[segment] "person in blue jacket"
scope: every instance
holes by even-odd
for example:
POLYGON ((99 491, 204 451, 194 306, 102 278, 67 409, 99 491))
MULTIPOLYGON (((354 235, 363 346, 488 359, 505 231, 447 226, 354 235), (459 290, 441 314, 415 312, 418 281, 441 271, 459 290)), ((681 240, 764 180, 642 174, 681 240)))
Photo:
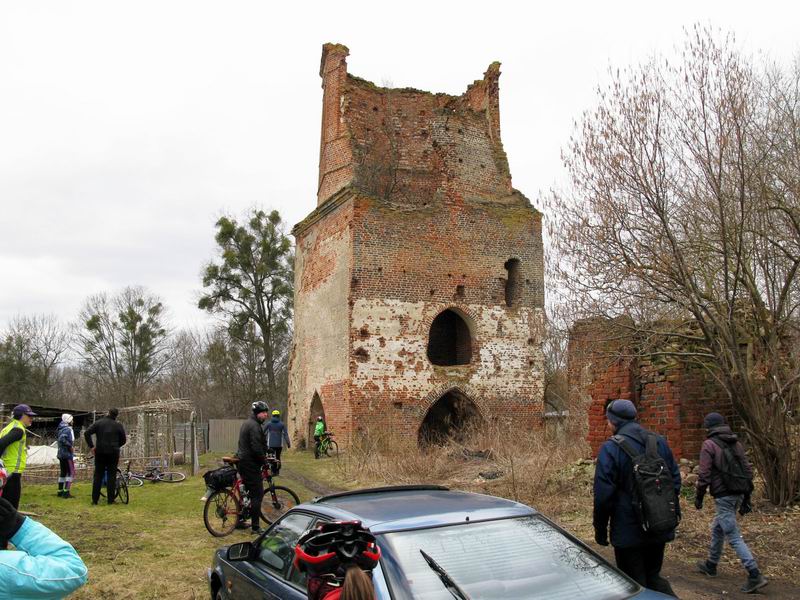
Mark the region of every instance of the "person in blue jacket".
POLYGON ((74 432, 72 428, 73 418, 72 414, 64 413, 62 416, 62 420, 57 429, 57 437, 58 449, 57 456, 60 466, 60 472, 58 480, 58 496, 64 498, 73 498, 70 492, 71 486, 75 475, 74 456, 74 432))
POLYGON ((0 497, 0 542, 10 542, 16 550, 0 551, 0 600, 36 600, 64 598, 86 583, 88 575, 87 568, 73 547, 43 525, 19 514, 12 504, 0 497))
MULTIPOLYGON (((593 521, 596 543, 605 546, 609 545, 608 529, 610 520, 610 540, 614 550, 617 567, 643 586, 675 597, 669 582, 660 576, 666 543, 675 539, 675 530, 660 534, 652 534, 644 531, 635 513, 633 502, 633 471, 631 459, 617 443, 610 439, 601 446, 597 459, 594 482, 594 500, 593 521)), ((644 452, 648 432, 636 421, 638 414, 635 406, 630 400, 617 400, 610 401, 606 410, 606 417, 615 435, 621 435, 638 452, 644 452)), ((671 473, 677 500, 681 487, 680 472, 666 440, 658 435, 658 453, 665 461, 671 473)), ((680 506, 676 500, 676 512, 680 519, 680 506)))
POLYGON ((273 410, 271 419, 263 425, 263 430, 265 434, 269 452, 275 455, 275 458, 279 461, 276 471, 280 469, 280 462, 283 444, 285 442, 287 448, 291 447, 287 429, 280 419, 280 410, 273 410))

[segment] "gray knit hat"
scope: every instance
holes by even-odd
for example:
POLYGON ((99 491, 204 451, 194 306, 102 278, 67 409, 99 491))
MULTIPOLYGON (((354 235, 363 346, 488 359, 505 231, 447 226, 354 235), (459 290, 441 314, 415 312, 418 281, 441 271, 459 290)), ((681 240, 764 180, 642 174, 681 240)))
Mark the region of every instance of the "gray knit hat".
POLYGON ((630 400, 620 399, 610 401, 606 409, 606 416, 616 428, 626 422, 633 421, 636 419, 638 414, 635 406, 630 400))

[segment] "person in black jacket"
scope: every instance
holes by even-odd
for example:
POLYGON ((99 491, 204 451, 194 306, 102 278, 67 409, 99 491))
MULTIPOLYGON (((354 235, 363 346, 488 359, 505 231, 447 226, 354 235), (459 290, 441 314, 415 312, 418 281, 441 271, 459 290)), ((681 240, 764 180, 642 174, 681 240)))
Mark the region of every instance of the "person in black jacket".
POLYGON ((265 463, 267 451, 266 441, 262 428, 262 423, 268 418, 268 405, 262 401, 252 403, 252 416, 243 423, 240 430, 237 455, 239 459, 237 466, 251 501, 251 526, 253 534, 260 534, 260 508, 264 493, 262 474, 262 467, 265 463))
POLYGON ((98 504, 103 479, 105 476, 107 483, 107 497, 109 505, 115 502, 116 473, 118 466, 121 448, 127 441, 126 434, 123 426, 116 420, 119 412, 115 407, 109 410, 107 416, 98 420, 85 431, 84 437, 90 449, 90 453, 95 456, 95 467, 93 479, 92 500, 93 506, 98 504), (96 435, 96 446, 92 441, 92 435, 96 435))

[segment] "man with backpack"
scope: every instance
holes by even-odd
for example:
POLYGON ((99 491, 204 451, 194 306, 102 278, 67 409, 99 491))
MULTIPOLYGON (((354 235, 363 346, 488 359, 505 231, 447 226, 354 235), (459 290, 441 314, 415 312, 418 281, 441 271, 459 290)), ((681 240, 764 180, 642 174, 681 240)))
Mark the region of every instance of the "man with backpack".
POLYGON ((726 538, 735 551, 748 573, 748 577, 741 590, 746 593, 752 593, 769 583, 760 572, 756 562, 741 535, 736 520, 736 510, 743 516, 751 511, 750 495, 753 489, 752 477, 753 472, 742 445, 721 414, 713 412, 705 417, 703 425, 708 432, 700 452, 698 481, 696 488, 695 508, 702 509, 704 497, 708 489, 715 500, 716 515, 712 523, 712 536, 708 559, 697 563, 698 570, 713 578, 716 574, 726 538))
POLYGON ((593 521, 596 542, 606 547, 609 543, 608 527, 610 522, 610 539, 618 568, 643 586, 675 597, 669 582, 660 576, 666 543, 673 540, 680 517, 679 493, 681 488, 680 472, 665 439, 643 428, 636 420, 638 415, 635 405, 630 400, 613 400, 607 405, 606 416, 614 435, 601 446, 597 460, 594 483, 594 500, 593 521))

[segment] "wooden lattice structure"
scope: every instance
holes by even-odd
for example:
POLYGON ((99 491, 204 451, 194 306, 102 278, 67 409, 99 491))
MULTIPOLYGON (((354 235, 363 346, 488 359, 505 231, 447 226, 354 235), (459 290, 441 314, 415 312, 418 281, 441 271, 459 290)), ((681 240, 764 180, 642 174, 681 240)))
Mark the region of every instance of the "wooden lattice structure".
POLYGON ((163 466, 174 466, 176 457, 182 457, 187 463, 196 464, 197 448, 193 426, 189 457, 184 454, 185 444, 178 448, 175 439, 175 423, 195 423, 196 415, 194 402, 185 398, 175 398, 171 396, 167 399, 157 399, 140 404, 119 409, 119 419, 126 428, 128 441, 122 452, 123 457, 140 459, 159 460, 163 466))

